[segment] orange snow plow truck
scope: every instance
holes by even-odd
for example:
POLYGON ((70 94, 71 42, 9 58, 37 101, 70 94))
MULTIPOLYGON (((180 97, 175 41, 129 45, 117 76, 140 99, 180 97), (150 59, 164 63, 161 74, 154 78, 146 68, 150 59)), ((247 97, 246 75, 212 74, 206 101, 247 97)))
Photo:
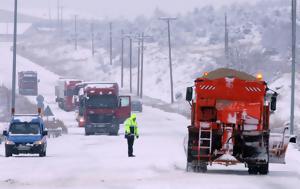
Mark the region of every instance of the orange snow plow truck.
POLYGON ((203 172, 207 172, 207 166, 215 163, 222 164, 227 166, 243 162, 248 169, 249 174, 259 174, 264 175, 269 173, 269 163, 284 163, 286 149, 289 142, 295 142, 296 139, 285 134, 286 128, 279 134, 271 134, 269 122, 270 114, 276 110, 276 101, 277 93, 268 88, 266 82, 262 80, 262 76, 254 77, 245 73, 229 69, 220 69, 207 73, 195 80, 195 87, 187 87, 186 100, 191 104, 191 124, 188 128, 188 137, 186 141, 187 145, 186 151, 187 155, 187 171, 203 172))

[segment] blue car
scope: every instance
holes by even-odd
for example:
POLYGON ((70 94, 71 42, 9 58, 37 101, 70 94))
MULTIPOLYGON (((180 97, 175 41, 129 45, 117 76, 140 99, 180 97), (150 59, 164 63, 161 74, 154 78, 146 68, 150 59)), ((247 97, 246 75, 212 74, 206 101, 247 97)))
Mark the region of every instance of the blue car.
POLYGON ((47 142, 46 137, 48 133, 45 129, 44 123, 42 119, 39 115, 13 115, 7 130, 3 131, 3 135, 5 136, 5 156, 8 157, 12 156, 14 154, 18 155, 19 154, 39 154, 40 157, 45 157, 46 155, 47 142))

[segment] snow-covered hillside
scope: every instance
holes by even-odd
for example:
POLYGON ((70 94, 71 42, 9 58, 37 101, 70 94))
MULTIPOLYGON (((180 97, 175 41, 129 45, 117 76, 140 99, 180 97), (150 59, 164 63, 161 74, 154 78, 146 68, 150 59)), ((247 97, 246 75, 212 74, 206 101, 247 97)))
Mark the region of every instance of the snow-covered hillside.
MULTIPOLYGON (((290 73, 290 68, 286 66, 289 56, 290 34, 290 4, 282 0, 274 0, 271 5, 262 0, 256 5, 247 5, 237 4, 227 7, 217 9, 211 6, 206 6, 178 16, 178 20, 171 23, 173 52, 174 94, 184 94, 186 86, 192 85, 195 78, 201 76, 205 71, 209 71, 219 67, 226 67, 226 66, 253 74, 262 73, 268 82, 278 79, 283 73, 290 73), (229 45, 229 62, 224 61, 224 14, 228 9, 229 45)), ((152 17, 148 18, 141 16, 132 21, 121 19, 112 20, 113 26, 113 66, 109 66, 109 35, 108 20, 96 20, 78 19, 78 50, 74 51, 74 20, 65 20, 62 28, 56 28, 56 23, 47 21, 36 23, 25 39, 20 42, 19 53, 58 74, 78 77, 87 80, 107 80, 120 82, 121 68, 120 64, 121 42, 121 29, 127 34, 131 32, 135 35, 142 32, 153 37, 145 43, 144 68, 144 94, 153 98, 157 98, 170 103, 170 88, 168 54, 166 24, 156 18, 167 15, 164 11, 156 9, 152 17), (91 45, 91 22, 94 23, 94 39, 96 55, 92 58, 91 45), (44 27, 53 29, 47 32, 43 30, 44 27)), ((125 39, 125 89, 129 90, 129 52, 128 39, 125 39)), ((137 45, 135 41, 133 51, 133 86, 135 91, 137 80, 137 45)))
MULTIPOLYGON (((272 115, 271 119, 271 123, 277 127, 281 127, 286 124, 290 123, 290 115, 291 95, 291 74, 284 74, 283 76, 273 82, 270 86, 271 89, 276 90, 279 94, 278 99, 277 110, 274 115, 272 115)), ((295 94, 296 92, 295 99, 295 124, 299 129, 300 127, 300 79, 299 72, 297 72, 296 77, 296 89, 295 94)))

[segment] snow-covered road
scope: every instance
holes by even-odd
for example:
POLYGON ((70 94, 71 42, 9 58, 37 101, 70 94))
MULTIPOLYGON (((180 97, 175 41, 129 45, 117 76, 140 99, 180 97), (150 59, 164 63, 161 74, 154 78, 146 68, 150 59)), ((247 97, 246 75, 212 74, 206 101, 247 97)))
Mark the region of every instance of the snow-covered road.
POLYGON ((71 128, 69 134, 59 138, 48 140, 48 156, 44 158, 36 156, 18 156, 9 158, 5 158, 3 145, 0 146, 0 163, 1 167, 0 176, 0 188, 21 188, 26 189, 55 188, 70 188, 74 189, 91 188, 143 188, 184 188, 231 189, 287 189, 297 189, 300 183, 299 152, 291 149, 287 159, 288 165, 271 165, 270 170, 270 174, 266 176, 249 176, 246 168, 241 165, 230 167, 225 167, 216 165, 209 167, 209 171, 205 174, 191 173, 185 173, 185 155, 183 149, 183 141, 186 130, 185 125, 189 124, 185 118, 176 114, 172 114, 148 107, 145 107, 144 113, 138 115, 138 120, 140 127, 141 136, 136 142, 134 147, 137 157, 133 158, 128 158, 126 141, 121 133, 118 137, 110 136, 85 136, 82 128, 71 128))
MULTIPOLYGON (((297 189, 300 184, 300 152, 289 146, 286 165, 271 165, 269 175, 263 176, 249 176, 246 168, 242 165, 227 167, 216 165, 209 167, 208 173, 202 174, 185 172, 186 159, 183 147, 183 142, 189 120, 177 114, 164 112, 150 107, 144 107, 144 112, 138 115, 138 121, 140 129, 140 137, 134 145, 136 158, 127 158, 127 145, 123 135, 123 127, 119 136, 106 136, 102 135, 92 136, 84 136, 83 128, 75 128, 74 113, 67 113, 57 109, 54 100, 54 84, 58 76, 23 58, 18 57, 18 70, 38 70, 41 81, 40 86, 40 92, 45 96, 47 103, 51 106, 57 117, 63 120, 69 128, 69 134, 55 139, 48 139, 47 157, 43 158, 36 156, 16 156, 8 158, 4 158, 4 146, 0 144, 0 189, 18 188, 27 189, 55 188, 61 189, 70 188, 74 189, 111 188, 129 189, 134 188, 150 189, 159 188, 187 188, 222 189, 297 189)), ((0 70, 0 79, 6 86, 10 87, 11 54, 9 50, 10 44, 0 42, 0 53, 1 57, 0 70)), ((29 98, 34 102, 35 98, 29 98)))

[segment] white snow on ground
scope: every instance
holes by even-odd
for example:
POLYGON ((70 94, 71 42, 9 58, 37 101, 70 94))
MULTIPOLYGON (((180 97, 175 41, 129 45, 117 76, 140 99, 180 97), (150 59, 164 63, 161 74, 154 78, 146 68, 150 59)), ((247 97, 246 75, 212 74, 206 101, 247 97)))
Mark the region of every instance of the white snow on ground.
POLYGON ((284 188, 296 189, 300 182, 300 170, 298 166, 299 162, 298 156, 299 152, 291 148, 287 158, 287 165, 271 165, 271 171, 269 175, 265 176, 249 176, 246 168, 242 165, 226 167, 216 165, 209 167, 209 171, 205 174, 191 173, 185 173, 185 164, 186 160, 183 148, 183 141, 186 131, 187 119, 176 114, 167 113, 153 108, 145 107, 143 113, 138 115, 138 119, 141 135, 139 139, 135 141, 134 151, 137 157, 133 158, 128 158, 126 141, 121 133, 119 137, 107 136, 85 136, 82 128, 72 128, 68 135, 55 139, 48 140, 48 155, 45 159, 33 156, 18 156, 9 158, 5 158, 3 145, 0 146, 0 158, 1 170, 5 170, 5 174, 0 174, 0 188, 22 188, 26 189, 53 188, 70 188, 74 189, 91 188, 126 188, 130 189, 137 188, 145 189, 160 188, 200 188, 227 189, 231 188, 236 189, 275 189, 286 189, 284 188))
MULTIPOLYGON (((76 124, 74 119, 75 115, 74 112, 66 112, 59 109, 55 100, 55 92, 54 87, 59 77, 51 72, 32 62, 17 55, 17 72, 22 71, 38 71, 38 78, 40 79, 39 88, 39 93, 45 97, 45 108, 48 104, 54 113, 55 111, 55 116, 59 119, 63 121, 70 126, 75 126, 76 124)), ((12 53, 10 50, 11 43, 0 43, 0 47, 1 61, 0 68, 1 72, 0 77, 0 83, 2 83, 9 88, 11 88, 12 68, 12 53)), ((36 104, 36 100, 35 97, 27 97, 32 103, 36 104)), ((17 107, 15 112, 18 113, 17 107)))

